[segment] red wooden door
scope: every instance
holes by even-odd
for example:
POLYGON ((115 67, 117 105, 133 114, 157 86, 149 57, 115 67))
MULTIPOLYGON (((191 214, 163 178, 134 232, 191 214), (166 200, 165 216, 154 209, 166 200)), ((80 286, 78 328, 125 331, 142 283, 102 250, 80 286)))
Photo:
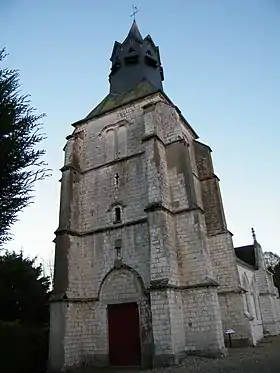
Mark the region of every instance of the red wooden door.
POLYGON ((137 303, 125 303, 121 304, 108 305, 108 318, 109 340, 109 354, 110 364, 114 366, 140 366, 141 360, 140 335, 139 334, 139 316, 137 303))

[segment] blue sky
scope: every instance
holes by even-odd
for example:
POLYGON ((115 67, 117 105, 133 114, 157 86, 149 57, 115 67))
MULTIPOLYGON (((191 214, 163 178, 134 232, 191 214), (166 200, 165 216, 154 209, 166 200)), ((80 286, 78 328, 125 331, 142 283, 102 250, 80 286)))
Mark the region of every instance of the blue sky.
MULTIPOLYGON (((280 198, 279 146, 280 130, 280 47, 280 0, 160 0, 139 0, 137 21, 142 34, 150 33, 160 48, 165 75, 165 91, 186 117, 203 141, 211 146, 216 173, 221 179, 221 188, 229 230, 234 233, 234 245, 252 243, 250 228, 255 227, 257 237, 265 250, 280 253, 280 245, 278 237, 280 198)), ((71 123, 84 117, 108 92, 109 60, 114 41, 124 39, 131 25, 131 1, 105 2, 93 0, 0 0, 0 23, 1 47, 6 46, 9 56, 5 63, 10 67, 19 69, 24 92, 31 94, 32 102, 39 112, 45 112, 44 128, 48 138, 43 144, 47 151, 45 158, 53 170, 52 177, 36 185, 34 204, 20 213, 20 220, 13 228, 15 239, 6 246, 10 249, 23 249, 26 254, 47 259, 52 257, 54 250, 53 239, 58 223, 59 189, 60 168, 63 163, 63 148, 66 136, 72 132, 71 123)))

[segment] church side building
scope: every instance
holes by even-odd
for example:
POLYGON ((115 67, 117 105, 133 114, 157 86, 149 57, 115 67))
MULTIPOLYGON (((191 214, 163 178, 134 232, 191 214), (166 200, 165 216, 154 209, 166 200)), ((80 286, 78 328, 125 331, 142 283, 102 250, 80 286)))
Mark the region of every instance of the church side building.
POLYGON ((235 248, 235 251, 237 259, 237 264, 243 295, 245 310, 245 315, 249 320, 251 338, 249 341, 251 345, 255 345, 263 336, 270 335, 276 335, 280 334, 280 303, 278 290, 274 285, 272 274, 266 270, 265 262, 261 246, 256 239, 255 231, 252 228, 253 238, 253 243, 254 244, 235 248))
POLYGON ((254 345, 266 334, 280 333, 279 304, 272 281, 264 266, 261 247, 254 238, 253 251, 254 263, 248 262, 245 248, 233 248, 232 235, 227 228, 219 186, 219 179, 214 173, 210 147, 198 141, 198 136, 179 110, 164 92, 162 83, 164 78, 159 52, 150 35, 143 38, 135 21, 123 43, 115 42, 111 58, 110 91, 103 101, 83 119, 73 124, 75 130, 66 140, 64 165, 62 169, 59 227, 56 232, 54 287, 51 302, 49 369, 53 373, 84 364, 100 366, 139 366, 146 369, 155 366, 176 364, 189 353, 220 357, 226 353, 224 330, 234 328, 233 342, 254 345))

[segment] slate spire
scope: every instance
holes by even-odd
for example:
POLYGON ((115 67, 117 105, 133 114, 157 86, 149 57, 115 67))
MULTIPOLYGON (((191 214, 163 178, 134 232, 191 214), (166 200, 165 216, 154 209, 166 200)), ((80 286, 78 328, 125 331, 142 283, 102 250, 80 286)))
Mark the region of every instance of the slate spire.
POLYGON ((140 42, 143 42, 143 39, 140 32, 137 24, 135 20, 134 20, 131 27, 127 37, 125 40, 129 39, 130 40, 134 39, 140 42))
POLYGON ((122 43, 118 42, 115 42, 111 58, 112 65, 109 77, 110 85, 110 93, 115 94, 121 94, 127 92, 135 87, 139 83, 144 81, 153 86, 155 91, 159 90, 163 90, 162 82, 164 79, 163 71, 160 59, 159 48, 154 43, 150 35, 147 35, 144 39, 142 36, 135 20, 134 20, 126 38, 122 43))

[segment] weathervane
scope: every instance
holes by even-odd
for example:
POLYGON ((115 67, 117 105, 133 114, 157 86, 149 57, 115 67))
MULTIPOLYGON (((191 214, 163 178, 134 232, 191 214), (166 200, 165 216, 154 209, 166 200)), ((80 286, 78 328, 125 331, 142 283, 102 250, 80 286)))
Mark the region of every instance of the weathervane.
POLYGON ((138 12, 138 8, 134 5, 132 5, 133 11, 131 15, 129 16, 133 17, 133 18, 135 22, 135 17, 138 12))

